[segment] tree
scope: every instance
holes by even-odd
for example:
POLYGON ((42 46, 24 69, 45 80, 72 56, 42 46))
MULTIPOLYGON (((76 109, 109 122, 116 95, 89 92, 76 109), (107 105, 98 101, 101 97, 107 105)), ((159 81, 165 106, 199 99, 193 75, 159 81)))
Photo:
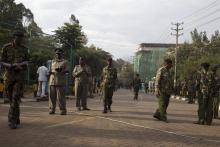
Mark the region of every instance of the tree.
MULTIPOLYGON (((70 20, 70 22, 66 22, 62 27, 59 27, 56 31, 55 29, 55 34, 57 39, 60 40, 60 44, 61 43, 63 48, 65 49, 69 49, 71 44, 73 46, 75 51, 81 48, 87 43, 87 39, 86 36, 82 30, 82 26, 80 24, 78 19, 73 15, 71 15, 70 20)), ((68 53, 68 50, 67 51, 68 53)))
MULTIPOLYGON (((205 32, 199 32, 195 29, 192 33, 191 31, 192 42, 191 44, 187 43, 185 43, 179 47, 178 52, 177 73, 178 77, 182 80, 184 79, 193 78, 193 76, 200 67, 200 64, 204 62, 208 62, 212 65, 216 64, 220 64, 220 38, 219 31, 216 31, 212 36, 210 40, 207 36, 205 32)), ((174 58, 175 54, 174 49, 170 49, 167 53, 172 58, 174 58)))
POLYGON ((21 3, 17 4, 13 1, 15 0, 1 0, 0 3, 0 46, 10 41, 11 41, 13 32, 18 29, 25 31, 24 25, 25 26, 27 26, 34 21, 33 13, 28 9, 21 3))

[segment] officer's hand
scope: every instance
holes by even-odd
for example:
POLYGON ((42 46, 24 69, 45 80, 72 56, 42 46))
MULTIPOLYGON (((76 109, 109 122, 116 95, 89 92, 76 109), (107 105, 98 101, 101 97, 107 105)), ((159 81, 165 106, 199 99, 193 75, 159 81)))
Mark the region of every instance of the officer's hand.
POLYGON ((154 92, 156 93, 156 97, 160 97, 160 92, 158 91, 154 92))
POLYGON ((61 72, 62 70, 62 68, 56 68, 56 70, 55 68, 56 72, 61 72))

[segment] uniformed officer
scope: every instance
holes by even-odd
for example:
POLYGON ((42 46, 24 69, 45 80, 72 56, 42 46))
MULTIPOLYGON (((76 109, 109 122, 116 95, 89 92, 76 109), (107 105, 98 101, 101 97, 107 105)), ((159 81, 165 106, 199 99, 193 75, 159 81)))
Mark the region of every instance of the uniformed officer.
POLYGON ((75 95, 77 100, 76 101, 76 106, 78 110, 78 111, 85 110, 90 110, 87 106, 88 87, 89 78, 91 75, 91 70, 88 69, 83 58, 80 58, 79 61, 79 65, 76 65, 74 69, 72 74, 75 79, 75 95))
POLYGON ((168 59, 165 59, 164 64, 157 72, 156 78, 155 87, 156 96, 158 97, 158 101, 159 107, 156 111, 154 115, 154 117, 160 120, 167 122, 167 107, 168 107, 171 94, 173 91, 173 81, 172 76, 170 72, 170 70, 172 66, 172 60, 168 59))
POLYGON ((210 125, 212 124, 213 114, 213 97, 211 96, 212 88, 211 86, 213 82, 213 75, 209 70, 210 64, 208 63, 202 63, 201 66, 201 70, 197 79, 199 86, 200 96, 199 94, 198 101, 199 106, 198 113, 198 121, 194 123, 199 124, 205 125, 204 124, 210 125))
POLYGON ((52 61, 50 72, 49 85, 49 106, 50 110, 49 114, 55 114, 56 106, 56 101, 58 100, 60 110, 60 114, 62 115, 66 115, 67 111, 66 110, 66 101, 65 94, 66 76, 65 76, 68 71, 67 68, 67 60, 65 60, 63 54, 63 50, 58 48, 55 51, 55 57, 52 61))
POLYGON ((139 90, 141 86, 141 79, 139 78, 139 74, 136 74, 134 79, 133 82, 134 98, 134 100, 138 100, 138 96, 139 90))
POLYGON ((21 96, 23 91, 21 90, 24 86, 26 75, 26 71, 29 59, 29 55, 28 50, 23 44, 24 40, 24 33, 20 31, 18 31, 14 33, 14 41, 5 45, 4 46, 2 50, 2 55, 1 62, 3 66, 5 69, 5 73, 4 77, 6 90, 6 94, 9 99, 10 103, 9 113, 8 116, 9 126, 11 129, 15 129, 18 127, 16 126, 20 124, 20 117, 19 119, 20 113, 20 108, 19 108, 21 96))
POLYGON ((219 116, 218 117, 219 105, 219 100, 220 84, 220 79, 218 75, 217 76, 217 72, 218 66, 216 65, 214 65, 211 70, 212 70, 213 77, 213 79, 214 77, 213 82, 211 86, 212 93, 211 95, 213 98, 213 116, 216 120, 219 116))
POLYGON ((103 70, 103 84, 102 82, 103 88, 103 94, 104 108, 103 113, 107 113, 107 109, 108 110, 111 112, 112 112, 111 108, 112 102, 112 98, 115 87, 115 85, 117 78, 117 72, 116 68, 113 67, 113 63, 112 58, 108 58, 108 64, 103 70))

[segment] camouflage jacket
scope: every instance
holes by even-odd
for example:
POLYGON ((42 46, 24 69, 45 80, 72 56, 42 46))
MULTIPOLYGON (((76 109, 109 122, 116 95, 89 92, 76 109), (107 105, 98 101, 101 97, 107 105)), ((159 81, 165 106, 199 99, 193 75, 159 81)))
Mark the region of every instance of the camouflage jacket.
POLYGON ((165 94, 170 95, 173 91, 173 81, 172 76, 169 70, 168 71, 165 67, 161 67, 157 72, 155 85, 155 89, 156 93, 165 94))
POLYGON ((102 72, 103 76, 102 74, 103 78, 103 84, 102 82, 103 86, 114 87, 115 87, 116 82, 117 78, 117 70, 115 68, 111 67, 107 67, 109 66, 105 67, 103 70, 103 74, 102 72))
MULTIPOLYGON (((13 43, 9 43, 5 45, 4 46, 2 50, 1 62, 9 64, 21 63, 27 61, 29 61, 29 56, 28 49, 24 46, 15 46, 15 44, 13 43)), ((7 80, 15 80, 24 81, 26 78, 26 73, 27 65, 23 65, 22 68, 22 69, 11 68, 5 67, 4 79, 7 80)))
POLYGON ((207 94, 205 95, 211 94, 212 91, 211 90, 213 83, 214 78, 212 72, 203 70, 202 69, 199 73, 198 77, 197 78, 197 86, 199 89, 197 90, 203 94, 207 94))

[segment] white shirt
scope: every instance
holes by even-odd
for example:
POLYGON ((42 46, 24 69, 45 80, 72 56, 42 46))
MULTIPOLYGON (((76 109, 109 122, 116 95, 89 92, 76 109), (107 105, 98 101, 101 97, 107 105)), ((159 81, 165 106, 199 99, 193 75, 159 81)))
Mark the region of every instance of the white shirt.
POLYGON ((40 81, 44 81, 44 82, 48 81, 48 77, 47 76, 49 75, 49 71, 47 67, 43 66, 42 66, 38 68, 37 73, 39 75, 38 80, 40 81))

